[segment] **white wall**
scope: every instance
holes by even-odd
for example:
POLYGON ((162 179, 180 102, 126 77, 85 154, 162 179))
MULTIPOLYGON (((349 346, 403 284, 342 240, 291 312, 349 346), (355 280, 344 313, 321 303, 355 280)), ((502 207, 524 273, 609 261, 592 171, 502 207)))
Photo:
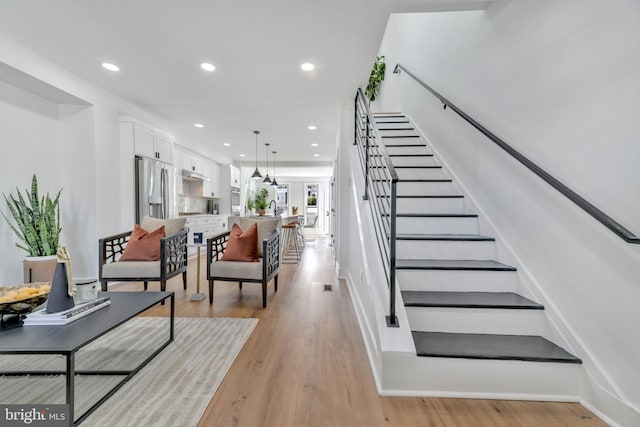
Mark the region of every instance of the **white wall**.
MULTIPOLYGON (((97 238, 131 229, 134 215, 133 184, 133 147, 120 145, 118 116, 124 115, 133 116, 176 137, 185 145, 218 162, 231 163, 228 157, 206 147, 206 143, 175 132, 170 124, 139 108, 85 81, 6 36, 0 34, 0 63, 8 65, 30 77, 31 92, 3 82, 0 75, 0 140, 4 149, 0 161, 0 191, 9 194, 17 186, 23 189, 29 186, 31 176, 36 172, 42 190, 56 191, 62 187, 61 206, 62 226, 61 243, 68 245, 72 257, 74 277, 97 277, 97 238), (77 99, 81 105, 60 105, 49 97, 52 91, 38 89, 47 85, 69 95, 60 99, 77 99)), ((3 218, 0 222, 0 284, 22 283, 22 261, 25 253, 14 246, 16 239, 3 218)), ((1 210, 7 212, 3 200, 1 210)))
MULTIPOLYGON (((4 151, 0 158, 0 190, 8 197, 10 193, 17 197, 16 186, 24 195, 25 188, 30 191, 32 174, 37 174, 40 195, 49 192, 52 197, 63 187, 63 197, 66 196, 63 179, 63 172, 60 166, 61 127, 56 116, 57 106, 10 86, 0 83, 0 140, 4 151), (25 118, 30 122, 29 126, 24 125, 25 118)), ((5 285, 22 283, 22 262, 26 252, 15 247, 16 238, 3 217, 0 221, 0 283, 5 285)), ((2 210, 12 220, 5 203, 1 198, 2 210)), ((67 226, 63 223, 63 229, 66 233, 67 226)))
POLYGON ((640 107, 640 3, 636 1, 557 0, 517 1, 492 4, 486 12, 403 15, 391 16, 379 53, 386 55, 388 71, 380 99, 371 107, 375 111, 402 111, 410 115, 490 221, 508 248, 515 254, 532 289, 585 364, 588 380, 584 392, 585 402, 621 420, 627 410, 638 414, 640 403, 640 342, 637 329, 640 324, 640 245, 628 245, 468 126, 407 76, 390 74, 395 64, 399 62, 513 146, 636 234, 640 234, 639 159, 640 107))

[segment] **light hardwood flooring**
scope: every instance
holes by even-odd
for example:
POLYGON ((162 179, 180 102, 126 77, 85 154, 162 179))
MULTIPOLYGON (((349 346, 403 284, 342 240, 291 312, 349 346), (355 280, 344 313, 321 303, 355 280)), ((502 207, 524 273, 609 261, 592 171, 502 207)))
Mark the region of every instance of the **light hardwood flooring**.
MULTIPOLYGON (((607 425, 580 404, 540 402, 425 398, 394 398, 378 396, 363 342, 346 283, 337 279, 331 252, 326 239, 320 238, 314 242, 308 242, 300 263, 284 265, 279 276, 279 291, 274 294, 272 282, 268 287, 268 307, 262 310, 260 285, 247 283, 239 291, 237 283, 216 282, 213 307, 207 301, 190 302, 189 297, 195 290, 195 260, 190 260, 188 289, 184 292, 180 277, 172 279, 167 288, 176 292, 176 317, 254 317, 261 320, 227 374, 199 423, 199 427, 216 426, 368 426, 602 426, 607 425), (333 292, 323 292, 323 284, 332 284, 333 292)), ((142 290, 142 283, 124 283, 110 286, 110 290, 142 290)), ((206 269, 203 254, 201 291, 207 293, 206 269)), ((164 315, 166 309, 150 309, 145 315, 164 315)), ((158 290, 158 283, 150 283, 149 290, 158 290)))

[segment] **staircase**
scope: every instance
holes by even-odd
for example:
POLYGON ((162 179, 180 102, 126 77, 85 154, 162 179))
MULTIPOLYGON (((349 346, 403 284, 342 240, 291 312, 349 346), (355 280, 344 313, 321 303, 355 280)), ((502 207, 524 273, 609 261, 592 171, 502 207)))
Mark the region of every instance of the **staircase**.
POLYGON ((522 295, 523 291, 516 268, 499 261, 494 237, 479 234, 478 214, 469 211, 463 195, 457 192, 450 176, 408 118, 399 113, 381 113, 372 115, 377 128, 399 178, 397 185, 396 258, 396 282, 401 291, 402 302, 406 310, 418 358, 413 360, 389 360, 398 372, 386 385, 390 388, 425 390, 438 390, 439 395, 555 400, 575 400, 579 393, 581 360, 553 342, 563 342, 545 314, 543 306, 522 295))

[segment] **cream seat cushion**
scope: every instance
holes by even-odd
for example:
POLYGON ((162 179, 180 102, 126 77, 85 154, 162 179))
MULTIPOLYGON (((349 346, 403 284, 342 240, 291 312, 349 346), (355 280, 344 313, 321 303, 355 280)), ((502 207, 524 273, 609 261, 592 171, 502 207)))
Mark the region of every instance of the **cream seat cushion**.
POLYGON ((102 268, 102 279, 115 278, 141 278, 160 277, 160 261, 121 261, 104 264, 102 268))
POLYGON ((267 219, 263 219, 257 220, 245 217, 241 217, 239 223, 239 224, 243 231, 247 229, 256 222, 258 229, 258 256, 261 257, 263 256, 263 240, 269 237, 274 234, 277 230, 278 226, 279 218, 267 219))
POLYGON ((170 236, 176 233, 185 227, 186 222, 186 218, 160 219, 146 216, 142 218, 140 226, 149 232, 157 229, 164 225, 165 227, 165 236, 170 236))
POLYGON ((210 273, 212 277, 236 278, 262 280, 262 258, 260 258, 258 262, 232 261, 216 261, 210 264, 210 273))

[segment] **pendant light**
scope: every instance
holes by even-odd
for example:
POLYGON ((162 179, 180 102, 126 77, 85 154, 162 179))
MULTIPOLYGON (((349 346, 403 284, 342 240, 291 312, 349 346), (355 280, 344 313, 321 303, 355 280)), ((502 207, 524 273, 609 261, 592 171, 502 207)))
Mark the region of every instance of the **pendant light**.
POLYGON ((271 182, 271 186, 277 187, 278 185, 277 180, 276 182, 275 165, 275 156, 277 152, 276 151, 272 151, 274 159, 273 164, 274 169, 273 174, 274 176, 272 181, 271 182))
POLYGON ((261 133, 257 130, 254 130, 254 134, 256 135, 256 158, 255 163, 256 161, 256 167, 254 172, 251 177, 253 179, 258 179, 262 178, 262 176, 258 168, 258 135, 261 133))
POLYGON ((270 144, 269 143, 265 143, 266 151, 266 157, 267 161, 266 170, 266 175, 263 181, 262 182, 268 185, 269 184, 271 184, 271 180, 268 173, 268 168, 269 170, 268 163, 268 148, 270 144))

